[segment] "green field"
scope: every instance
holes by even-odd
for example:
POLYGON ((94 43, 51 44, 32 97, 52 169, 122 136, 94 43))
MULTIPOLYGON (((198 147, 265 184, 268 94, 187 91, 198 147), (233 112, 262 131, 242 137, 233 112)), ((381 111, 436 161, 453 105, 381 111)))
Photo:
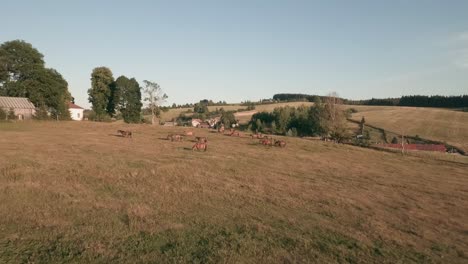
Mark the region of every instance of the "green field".
POLYGON ((285 149, 264 146, 246 136, 238 138, 221 135, 205 129, 194 129, 195 135, 209 137, 208 152, 192 152, 192 137, 182 142, 171 142, 164 139, 169 133, 184 132, 185 128, 86 122, 26 122, 22 123, 0 123, 0 215, 0 263, 252 263, 466 263, 468 259, 468 196, 468 160, 464 157, 433 153, 423 156, 395 154, 331 143, 293 138, 283 138, 288 143, 285 149), (133 130, 133 139, 115 136, 117 128, 133 130))

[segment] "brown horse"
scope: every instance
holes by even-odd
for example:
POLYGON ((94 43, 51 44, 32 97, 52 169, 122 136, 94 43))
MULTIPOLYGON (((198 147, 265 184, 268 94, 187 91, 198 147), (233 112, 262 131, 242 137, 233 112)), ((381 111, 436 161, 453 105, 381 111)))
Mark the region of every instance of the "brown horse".
POLYGON ((205 137, 197 137, 195 138, 198 143, 207 143, 207 138, 205 137))
POLYGON ((132 138, 132 132, 130 131, 120 130, 116 131, 123 137, 128 138, 126 137, 132 138))
POLYGON ((282 140, 275 140, 275 146, 282 147, 280 148, 286 147, 286 142, 282 140))
POLYGON ((183 136, 178 134, 171 134, 167 136, 167 140, 176 141, 181 141, 183 140, 183 136))
POLYGON ((198 142, 194 144, 192 148, 192 151, 196 149, 197 150, 201 150, 206 151, 207 149, 207 143, 198 142))
POLYGON ((271 145, 272 145, 272 141, 270 139, 266 138, 262 139, 261 138, 260 143, 263 145, 268 145, 266 146, 271 145))

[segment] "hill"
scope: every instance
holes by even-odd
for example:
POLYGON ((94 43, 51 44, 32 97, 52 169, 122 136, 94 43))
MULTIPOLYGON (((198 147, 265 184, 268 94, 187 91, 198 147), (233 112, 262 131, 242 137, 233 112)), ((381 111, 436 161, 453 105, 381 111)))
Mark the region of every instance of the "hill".
MULTIPOLYGON (((303 105, 309 106, 313 104, 309 102, 283 102, 285 103, 264 104, 260 104, 255 106, 255 112, 268 111, 273 111, 274 108, 287 106, 296 107, 303 105)), ((182 112, 186 112, 188 110, 193 110, 193 108, 171 108, 168 112, 162 113, 162 119, 165 121, 170 121, 174 118, 177 118, 182 112)), ((241 104, 231 104, 233 105, 217 106, 208 106, 209 111, 213 111, 216 109, 222 108, 227 111, 236 111, 242 109, 246 109, 246 106, 242 106, 241 104)), ((240 114, 240 118, 241 123, 245 123, 249 121, 254 112, 250 112, 250 114, 240 114)))
POLYGON ((195 134, 209 137, 208 152, 191 152, 192 141, 171 142, 164 139, 168 133, 183 132, 183 128, 154 127, 149 125, 126 125, 86 122, 33 122, 28 123, 0 123, 0 147, 2 154, 0 161, 0 262, 36 262, 52 263, 75 262, 175 262, 282 263, 287 262, 406 263, 429 262, 465 263, 468 259, 468 212, 460 208, 468 208, 468 162, 465 157, 444 155, 406 156, 326 142, 287 138, 287 147, 283 149, 266 147, 247 137, 237 138, 220 135, 204 129, 194 129, 195 134), (132 129, 134 135, 132 139, 115 136, 116 129, 132 129))
POLYGON ((418 135, 423 138, 444 142, 461 148, 468 152, 468 113, 449 109, 433 108, 400 107, 386 106, 343 106, 347 108, 350 107, 357 109, 358 113, 353 114, 352 119, 359 120, 364 116, 367 123, 393 132, 399 134, 405 134, 410 136, 414 136, 418 135))

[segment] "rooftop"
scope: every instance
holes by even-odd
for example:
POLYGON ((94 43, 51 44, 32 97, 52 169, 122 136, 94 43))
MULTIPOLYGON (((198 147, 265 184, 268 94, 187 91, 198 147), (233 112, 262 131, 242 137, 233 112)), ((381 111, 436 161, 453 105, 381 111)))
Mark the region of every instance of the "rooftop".
POLYGON ((4 97, 0 96, 0 107, 3 108, 7 108, 20 109, 18 108, 25 109, 35 109, 35 105, 31 103, 28 98, 18 97, 4 97))

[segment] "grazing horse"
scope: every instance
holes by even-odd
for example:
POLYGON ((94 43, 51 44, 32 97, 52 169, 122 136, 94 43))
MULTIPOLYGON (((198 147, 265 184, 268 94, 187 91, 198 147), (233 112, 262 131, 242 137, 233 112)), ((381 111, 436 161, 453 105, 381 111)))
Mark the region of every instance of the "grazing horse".
POLYGON ((198 142, 194 144, 192 148, 192 151, 196 149, 197 150, 201 150, 206 151, 207 149, 207 143, 198 142))
POLYGON ((275 146, 282 147, 280 148, 286 147, 286 142, 282 140, 275 140, 275 146))
POLYGON ((173 141, 181 141, 183 140, 183 136, 178 134, 171 134, 167 136, 167 139, 173 141))
POLYGON ((268 136, 264 135, 261 134, 263 133, 258 133, 254 134, 251 134, 251 138, 254 139, 259 139, 268 138, 268 136))
POLYGON ((262 139, 261 138, 260 143, 263 145, 272 145, 272 141, 270 139, 266 138, 262 139))
POLYGON ((197 137, 195 138, 198 143, 207 143, 207 138, 205 137, 197 137))
POLYGON ((127 137, 125 138, 129 137, 132 138, 132 132, 130 131, 120 130, 116 131, 123 137, 127 137))

